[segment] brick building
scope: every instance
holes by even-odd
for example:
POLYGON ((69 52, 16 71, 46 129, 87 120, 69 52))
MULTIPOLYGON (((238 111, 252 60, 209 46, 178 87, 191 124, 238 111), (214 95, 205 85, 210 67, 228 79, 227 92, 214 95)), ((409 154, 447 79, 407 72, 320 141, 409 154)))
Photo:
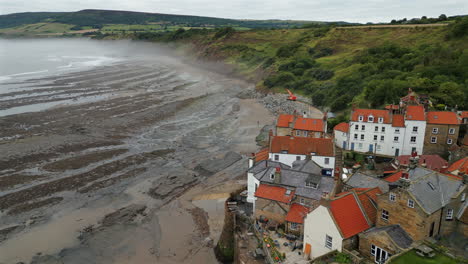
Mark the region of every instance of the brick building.
POLYGON ((289 115, 283 114, 278 117, 276 128, 276 136, 290 136, 301 137, 322 138, 324 137, 327 129, 327 123, 323 119, 319 119, 307 118, 302 116, 294 115, 289 115))
POLYGON ((424 154, 436 154, 444 156, 448 152, 449 148, 457 143, 460 127, 460 123, 457 114, 453 112, 437 111, 427 112, 427 122, 425 135, 424 142, 424 154))

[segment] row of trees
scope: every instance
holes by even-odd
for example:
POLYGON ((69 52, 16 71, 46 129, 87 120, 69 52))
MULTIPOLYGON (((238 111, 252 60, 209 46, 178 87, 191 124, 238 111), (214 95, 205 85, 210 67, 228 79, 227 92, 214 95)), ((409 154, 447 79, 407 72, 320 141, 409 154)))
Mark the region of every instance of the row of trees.
POLYGON ((428 18, 427 16, 423 16, 420 18, 413 18, 408 20, 407 18, 404 18, 400 20, 394 20, 396 19, 391 20, 390 24, 427 24, 441 22, 449 20, 449 19, 445 14, 441 14, 438 18, 428 18))

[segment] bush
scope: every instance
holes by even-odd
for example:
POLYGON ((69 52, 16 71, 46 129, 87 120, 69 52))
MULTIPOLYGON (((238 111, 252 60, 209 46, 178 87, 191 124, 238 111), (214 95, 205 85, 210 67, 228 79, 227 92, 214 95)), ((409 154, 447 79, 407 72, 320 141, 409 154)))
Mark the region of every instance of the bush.
POLYGON ((296 43, 297 44, 291 44, 283 46, 278 49, 276 53, 276 56, 284 58, 290 57, 294 55, 297 51, 301 45, 296 43))
POLYGON ((235 29, 231 27, 225 27, 218 30, 213 37, 213 39, 218 39, 225 36, 227 37, 231 35, 235 32, 235 29))
POLYGON ((317 68, 313 69, 309 69, 305 74, 306 77, 311 77, 315 79, 320 81, 327 80, 331 79, 334 75, 334 72, 329 70, 319 69, 321 68, 317 68))

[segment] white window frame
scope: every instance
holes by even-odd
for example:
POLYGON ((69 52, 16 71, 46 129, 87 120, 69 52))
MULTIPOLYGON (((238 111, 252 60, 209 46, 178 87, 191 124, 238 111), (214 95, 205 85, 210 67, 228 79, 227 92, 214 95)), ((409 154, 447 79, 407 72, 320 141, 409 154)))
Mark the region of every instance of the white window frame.
POLYGON ((378 136, 376 135, 374 135, 374 139, 372 140, 377 141, 378 140, 378 136))
POLYGON ((412 199, 408 199, 407 204, 408 207, 410 208, 414 208, 414 201, 412 199))
POLYGON ((378 118, 378 123, 383 123, 383 120, 385 120, 381 117, 378 118))
POLYGON ((453 134, 451 135, 455 134, 455 128, 450 128, 449 130, 449 134, 453 134))
POLYGON ((374 122, 374 118, 371 114, 369 117, 368 115, 368 122, 373 123, 374 122))
POLYGON ((438 128, 432 128, 432 134, 438 134, 439 130, 438 128))
POLYGON ((394 202, 396 201, 396 194, 392 193, 389 193, 389 201, 394 202))
POLYGON ((411 136, 410 141, 410 143, 416 143, 417 139, 417 137, 415 136, 411 136))
POLYGON ((380 141, 384 141, 385 137, 383 135, 380 137, 380 141))
POLYGON ((297 230, 298 228, 297 223, 293 222, 290 222, 290 229, 293 230, 297 230))
POLYGON ((310 182, 306 182, 306 187, 313 188, 313 189, 317 189, 318 188, 318 184, 310 182))
POLYGON ((466 198, 466 193, 462 193, 461 200, 461 202, 464 202, 466 198))
POLYGON ((431 136, 430 142, 433 144, 437 143, 437 137, 433 136, 432 138, 431 136))
POLYGON ((277 161, 279 161, 279 155, 277 154, 274 155, 274 160, 277 161))
POLYGON ((363 121, 364 118, 361 114, 358 118, 359 121, 363 121))
POLYGON ((328 157, 324 158, 324 162, 326 165, 330 164, 330 158, 326 158, 328 157))
POLYGON ((331 236, 327 235, 326 234, 325 241, 325 247, 331 249, 332 249, 333 243, 333 238, 331 236))
POLYGON ((381 218, 386 221, 390 220, 389 219, 389 212, 387 210, 383 209, 382 208, 381 218))
POLYGON ((365 125, 362 125, 361 128, 362 131, 365 131, 365 125))
POLYGON ((296 130, 296 136, 300 136, 300 132, 302 132, 300 130, 296 130))
POLYGON ((395 129, 395 134, 399 134, 400 133, 400 129, 398 128, 395 129))
POLYGON ((453 140, 449 138, 448 140, 447 138, 447 144, 451 145, 452 143, 453 145, 453 140))
POLYGON ((417 126, 413 126, 412 132, 415 133, 419 132, 418 131, 418 127, 417 126))
POLYGON ((354 134, 354 139, 357 140, 358 138, 358 134, 354 134))
POLYGON ((399 137, 395 136, 394 138, 394 142, 398 142, 399 141, 399 137))
POLYGON ((375 126, 375 132, 378 132, 379 128, 378 126, 375 126))
POLYGON ((370 252, 372 256, 375 256, 376 250, 376 246, 373 244, 371 244, 371 251, 370 252))
POLYGON ((365 136, 364 134, 361 134, 360 139, 363 140, 364 140, 365 136))
POLYGON ((362 149, 363 145, 364 144, 360 143, 358 145, 359 149, 362 149))
POLYGON ((304 198, 300 198, 300 202, 299 203, 303 205, 305 204, 305 199, 304 198))
POLYGON ((450 208, 448 209, 447 210, 445 219, 448 220, 453 220, 453 209, 450 208))
POLYGON ((381 131, 383 133, 384 133, 386 129, 384 128, 386 127, 382 126, 381 131))
POLYGON ((306 137, 308 136, 308 131, 303 131, 303 136, 306 137))
POLYGON ((271 174, 270 175, 270 180, 274 180, 275 178, 275 174, 273 173, 271 174))
POLYGON ((300 161, 301 160, 301 156, 296 156, 296 161, 300 161))
POLYGON ((355 130, 359 130, 359 125, 357 123, 355 126, 355 130))

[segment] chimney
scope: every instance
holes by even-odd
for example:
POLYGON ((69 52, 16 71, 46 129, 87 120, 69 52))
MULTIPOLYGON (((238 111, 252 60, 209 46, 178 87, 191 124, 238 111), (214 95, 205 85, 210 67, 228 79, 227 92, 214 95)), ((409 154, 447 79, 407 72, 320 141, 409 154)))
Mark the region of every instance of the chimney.
POLYGON ((448 166, 445 166, 445 165, 441 167, 440 172, 443 173, 447 173, 448 169, 448 166))
POLYGON ((271 129, 270 128, 268 140, 269 144, 269 151, 271 154, 271 148, 273 136, 273 130, 271 129))
POLYGON ((303 117, 306 118, 307 118, 307 114, 305 110, 303 113, 303 117))
POLYGON ((407 172, 403 172, 401 178, 404 179, 409 180, 409 174, 407 172))
POLYGON ((468 174, 465 173, 463 176, 463 184, 468 184, 468 174))
POLYGON ((279 184, 281 184, 281 169, 280 167, 276 167, 274 181, 274 183, 279 184))
POLYGON ((253 167, 255 160, 255 154, 253 153, 251 153, 251 157, 248 159, 248 167, 249 169, 253 167))

